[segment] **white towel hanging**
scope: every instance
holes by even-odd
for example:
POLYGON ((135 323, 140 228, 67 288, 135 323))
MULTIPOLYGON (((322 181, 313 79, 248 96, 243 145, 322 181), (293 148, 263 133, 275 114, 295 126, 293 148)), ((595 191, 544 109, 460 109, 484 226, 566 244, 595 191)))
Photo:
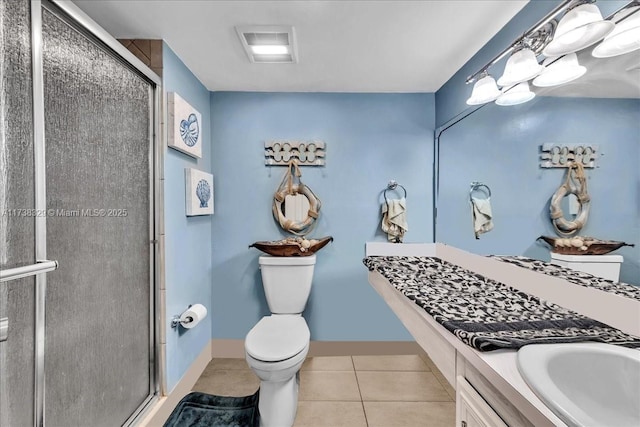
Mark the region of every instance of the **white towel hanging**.
POLYGON ((404 197, 400 199, 387 199, 382 205, 382 212, 383 216, 382 221, 382 229, 387 235, 389 241, 400 243, 403 239, 405 232, 408 231, 408 226, 406 218, 406 200, 404 197))
POLYGON ((486 233, 492 230, 494 226, 492 220, 492 211, 490 201, 490 199, 479 199, 471 196, 473 223, 475 238, 479 239, 480 234, 486 233))

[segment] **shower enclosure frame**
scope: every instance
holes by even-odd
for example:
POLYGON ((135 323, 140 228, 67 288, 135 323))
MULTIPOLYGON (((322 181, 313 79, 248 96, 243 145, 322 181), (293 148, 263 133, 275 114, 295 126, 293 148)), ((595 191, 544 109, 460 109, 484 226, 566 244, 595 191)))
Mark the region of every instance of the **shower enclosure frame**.
MULTIPOLYGON (((160 284, 164 275, 163 250, 160 237, 164 232, 162 205, 162 188, 160 181, 162 175, 163 155, 162 137, 160 124, 162 99, 162 80, 157 75, 75 5, 68 1, 60 0, 31 0, 31 43, 33 76, 33 106, 35 205, 37 211, 46 211, 45 126, 42 36, 42 11, 43 7, 72 25, 74 29, 91 39, 149 83, 151 92, 149 110, 151 119, 149 131, 149 197, 150 203, 149 216, 150 272, 149 355, 149 394, 142 404, 127 420, 124 425, 131 425, 138 421, 158 398, 163 372, 159 364, 160 356, 161 328, 160 284)), ((35 342, 34 426, 39 427, 45 426, 45 342, 46 272, 35 272, 35 342)), ((36 262, 47 259, 46 234, 46 217, 37 216, 35 220, 35 248, 36 262)))

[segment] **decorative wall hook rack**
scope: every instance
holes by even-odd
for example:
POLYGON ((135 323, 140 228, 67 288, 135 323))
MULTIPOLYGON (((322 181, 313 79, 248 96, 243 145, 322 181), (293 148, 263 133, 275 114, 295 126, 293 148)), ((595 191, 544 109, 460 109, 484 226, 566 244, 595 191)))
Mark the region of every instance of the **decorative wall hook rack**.
POLYGON ((272 165, 287 166, 292 159, 296 159, 299 166, 325 166, 326 145, 325 142, 317 140, 302 141, 282 140, 265 141, 265 165, 272 165))
POLYGON ((596 167, 595 162, 598 156, 599 146, 591 144, 560 144, 546 143, 541 146, 540 163, 540 167, 545 168, 563 168, 568 167, 575 162, 579 163, 585 168, 592 168, 596 167))

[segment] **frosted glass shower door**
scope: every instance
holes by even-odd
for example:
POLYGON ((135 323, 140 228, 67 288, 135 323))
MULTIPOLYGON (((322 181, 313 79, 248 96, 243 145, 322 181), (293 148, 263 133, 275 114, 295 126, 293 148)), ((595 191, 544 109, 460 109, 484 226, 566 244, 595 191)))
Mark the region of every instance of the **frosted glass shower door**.
POLYGON ((47 204, 47 256, 59 262, 60 268, 47 276, 45 368, 45 419, 48 426, 121 426, 153 394, 152 275, 153 206, 152 193, 152 159, 153 87, 149 82, 101 44, 61 17, 54 9, 43 7, 42 18, 47 204))
POLYGON ((136 417, 157 393, 155 354, 155 180, 156 151, 154 146, 160 81, 149 69, 141 71, 125 60, 129 52, 94 25, 67 2, 0 0, 0 427, 119 426, 135 423, 136 417))
MULTIPOLYGON (((28 2, 15 3, 2 0, 0 4, 0 73, 2 80, 0 92, 0 267, 2 271, 35 263, 34 240, 35 218, 30 214, 34 207, 34 164, 31 66, 30 11, 28 2)), ((34 361, 35 355, 34 276, 0 283, 0 426, 33 426, 34 406, 34 361)))

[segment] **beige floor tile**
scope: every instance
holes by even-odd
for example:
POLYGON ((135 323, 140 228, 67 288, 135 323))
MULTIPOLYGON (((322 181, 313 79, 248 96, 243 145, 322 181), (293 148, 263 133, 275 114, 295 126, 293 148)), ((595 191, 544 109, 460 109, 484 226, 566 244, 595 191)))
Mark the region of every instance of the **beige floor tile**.
POLYGON ((299 401, 298 406, 296 419, 294 423, 294 427, 367 427, 367 424, 362 404, 361 402, 339 402, 317 401, 299 401))
POLYGON ((425 401, 451 401, 450 397, 442 386, 431 372, 392 372, 356 371, 357 378, 363 402, 364 401, 402 401, 406 402, 425 401))
POLYGON ((253 394, 259 387, 260 382, 258 377, 250 370, 241 370, 217 370, 205 371, 195 384, 193 390, 205 393, 226 396, 245 396, 253 394))
POLYGON ((301 373, 301 378, 299 394, 299 400, 304 401, 314 400, 335 401, 359 401, 361 400, 355 373, 346 371, 305 371, 301 373))
POLYGON ((382 356, 353 356, 353 360, 356 371, 429 371, 430 369, 419 355, 386 355, 382 356))
POLYGON ((215 358, 210 362, 208 367, 215 370, 233 370, 242 369, 246 370, 250 368, 244 358, 215 358))
POLYGON ((412 427, 416 426, 425 427, 451 427, 455 426, 455 403, 451 402, 364 402, 366 416, 369 427, 412 427))
POLYGON ((331 356, 329 357, 314 357, 306 359, 302 367, 303 371, 309 370, 314 371, 354 371, 353 363, 350 356, 331 356))

